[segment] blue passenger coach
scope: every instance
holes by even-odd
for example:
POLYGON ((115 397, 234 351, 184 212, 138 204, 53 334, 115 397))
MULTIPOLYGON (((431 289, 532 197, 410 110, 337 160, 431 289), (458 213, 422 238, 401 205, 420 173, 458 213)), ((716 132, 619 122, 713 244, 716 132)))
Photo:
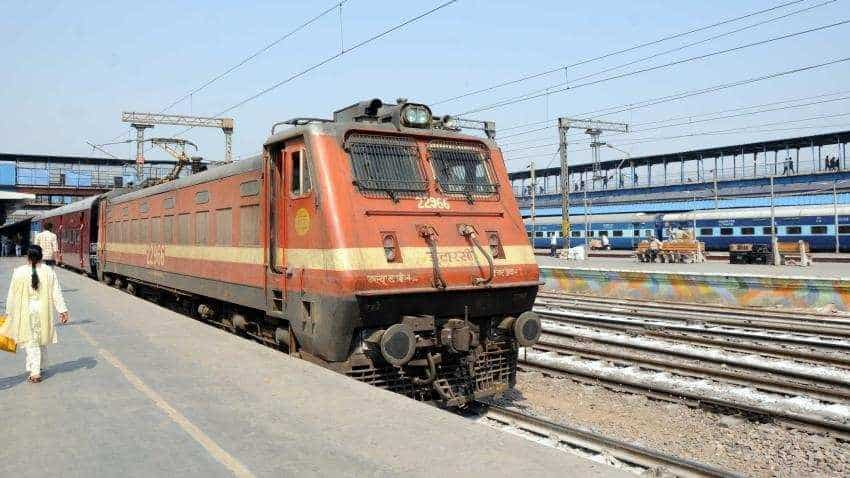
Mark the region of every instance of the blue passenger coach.
MULTIPOLYGON (((608 236, 609 243, 612 249, 633 249, 642 239, 651 237, 656 234, 660 226, 661 215, 655 214, 633 213, 635 214, 609 214, 589 216, 587 227, 585 225, 585 216, 571 216, 570 236, 569 246, 573 247, 585 244, 586 240, 599 239, 604 235, 608 236)), ((561 217, 541 217, 536 219, 533 237, 534 248, 550 248, 551 238, 556 237, 558 248, 564 248, 566 242, 561 233, 561 217)), ((532 228, 530 219, 526 217, 525 221, 528 237, 532 238, 532 228)))
MULTIPOLYGON (((748 208, 742 209, 703 211, 671 214, 663 215, 663 228, 660 232, 662 238, 667 238, 674 228, 693 229, 696 220, 696 237, 705 243, 708 250, 728 250, 729 244, 738 243, 769 244, 771 240, 771 208, 748 208)), ((840 205, 836 207, 830 206, 802 206, 776 207, 774 213, 777 237, 779 241, 788 242, 803 240, 808 242, 813 251, 835 251, 837 236, 841 251, 850 251, 850 205, 840 205), (836 211, 838 220, 836 226, 836 211)))
MULTIPOLYGON (((571 229, 570 246, 584 245, 586 239, 592 239, 607 235, 612 249, 628 250, 634 249, 640 240, 654 236, 667 240, 675 229, 690 230, 696 226, 696 237, 704 242, 707 250, 724 251, 733 243, 769 244, 771 239, 771 212, 769 207, 758 208, 726 209, 666 214, 641 213, 629 214, 607 214, 590 216, 585 235, 585 216, 571 216, 571 229)), ((813 251, 834 252, 837 237, 841 252, 850 252, 850 205, 828 206, 792 206, 776 207, 774 213, 778 238, 782 242, 807 241, 813 251)), ((561 233, 561 217, 538 217, 533 236, 534 248, 550 248, 551 237, 555 236, 559 249, 566 245, 561 233)), ((531 219, 525 218, 528 237, 532 238, 531 219)))

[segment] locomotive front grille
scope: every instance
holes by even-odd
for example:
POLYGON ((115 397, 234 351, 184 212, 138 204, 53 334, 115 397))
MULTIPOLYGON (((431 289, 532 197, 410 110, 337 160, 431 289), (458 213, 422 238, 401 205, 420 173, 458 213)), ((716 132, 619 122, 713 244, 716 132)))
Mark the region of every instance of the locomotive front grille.
MULTIPOLYGON (((451 390, 453 395, 473 398, 482 398, 502 392, 515 384, 517 365, 517 351, 508 344, 500 344, 479 354, 471 377, 466 362, 459 356, 444 356, 444 362, 437 366, 437 381, 447 385, 451 390)), ((424 401, 441 400, 432 385, 415 385, 405 369, 390 366, 376 367, 369 365, 359 365, 352 368, 346 375, 357 380, 404 395, 417 400, 424 401)))

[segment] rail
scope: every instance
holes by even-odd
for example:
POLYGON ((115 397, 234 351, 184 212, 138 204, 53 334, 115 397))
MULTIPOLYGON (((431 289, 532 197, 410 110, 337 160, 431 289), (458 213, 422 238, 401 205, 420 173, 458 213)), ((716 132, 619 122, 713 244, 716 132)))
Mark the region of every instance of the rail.
POLYGON ((558 447, 572 450, 579 454, 594 457, 609 457, 614 459, 626 468, 644 473, 648 476, 672 476, 685 478, 696 477, 735 477, 739 475, 723 470, 642 447, 591 431, 548 420, 519 412, 511 409, 487 403, 479 402, 484 411, 482 417, 503 427, 527 434, 558 447))

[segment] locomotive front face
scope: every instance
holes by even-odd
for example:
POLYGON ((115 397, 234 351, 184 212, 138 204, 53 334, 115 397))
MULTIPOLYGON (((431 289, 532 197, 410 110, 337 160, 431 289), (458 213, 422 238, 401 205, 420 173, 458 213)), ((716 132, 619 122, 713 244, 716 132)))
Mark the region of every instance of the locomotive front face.
POLYGON ((267 145, 274 169, 304 190, 305 179, 314 190, 309 197, 289 195, 275 214, 286 243, 276 261, 286 281, 286 309, 301 311, 302 315, 289 323, 305 354, 355 378, 420 399, 437 400, 452 407, 504 391, 514 384, 518 347, 535 344, 540 334, 540 320, 530 311, 539 285, 539 271, 511 190, 500 151, 491 140, 460 134, 447 119, 435 120, 426 106, 407 103, 386 106, 373 100, 337 112, 333 122, 309 124, 302 138, 272 139, 267 145))

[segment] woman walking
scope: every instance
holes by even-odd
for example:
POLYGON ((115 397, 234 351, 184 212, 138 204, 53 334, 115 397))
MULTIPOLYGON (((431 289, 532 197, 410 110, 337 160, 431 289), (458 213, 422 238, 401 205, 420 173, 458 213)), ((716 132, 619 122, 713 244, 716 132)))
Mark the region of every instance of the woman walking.
POLYGON ((0 335, 10 337, 26 350, 26 369, 29 374, 28 382, 40 383, 42 370, 46 363, 44 348, 49 344, 57 344, 57 336, 54 326, 54 309, 59 312, 60 323, 68 323, 69 315, 57 277, 52 269, 42 263, 42 248, 34 244, 27 249, 28 264, 19 267, 14 270, 6 302, 7 321, 0 328, 0 335))

